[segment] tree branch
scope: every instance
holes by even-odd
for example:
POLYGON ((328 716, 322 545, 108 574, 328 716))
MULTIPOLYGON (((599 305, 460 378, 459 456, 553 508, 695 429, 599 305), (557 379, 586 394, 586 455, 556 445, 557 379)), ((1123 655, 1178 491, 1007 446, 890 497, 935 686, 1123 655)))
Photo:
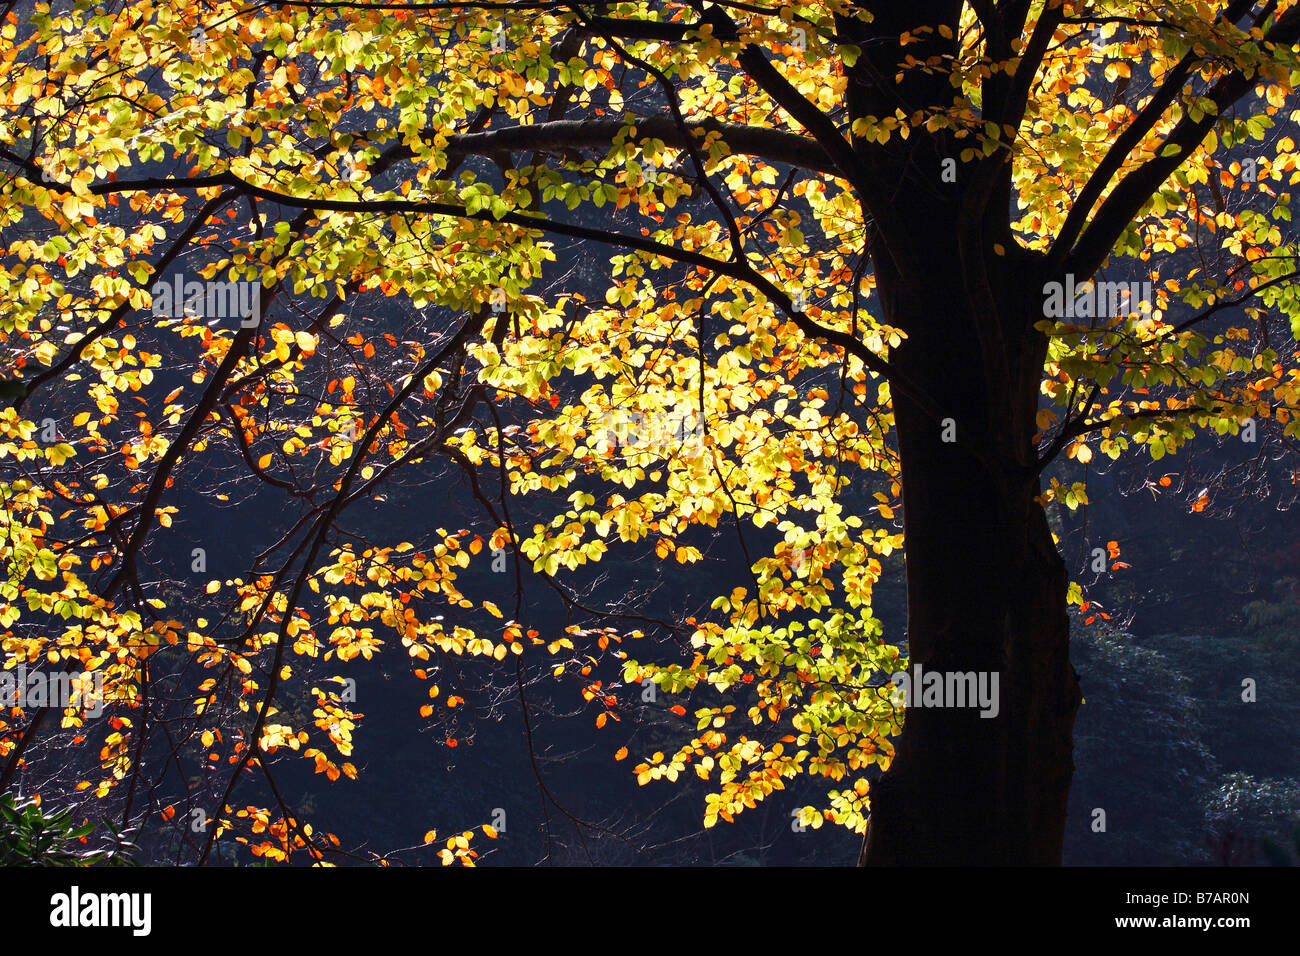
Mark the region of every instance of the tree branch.
MULTIPOLYGON (((630 119, 562 120, 455 135, 447 139, 446 152, 449 163, 472 155, 489 156, 495 153, 535 150, 592 149, 610 149, 619 134, 634 128, 626 137, 627 141, 639 144, 654 138, 673 148, 690 149, 688 134, 700 140, 709 133, 719 133, 733 154, 747 155, 827 174, 842 175, 824 148, 817 142, 797 133, 725 122, 712 117, 686 120, 684 131, 668 116, 655 116, 630 119)), ((394 151, 394 159, 409 158, 412 154, 407 146, 394 151)))
MULTIPOLYGON (((1156 155, 1122 180, 1105 200, 1068 256, 1056 252, 1056 257, 1064 263, 1065 271, 1080 276, 1091 276, 1105 259, 1121 233, 1137 216, 1142 206, 1169 176, 1185 162, 1195 148, 1212 129, 1227 106, 1246 95, 1255 83, 1239 71, 1232 71, 1216 82, 1209 93, 1217 108, 1196 122, 1185 116, 1169 135, 1156 155), (1163 155, 1169 145, 1179 147, 1168 155, 1163 155)), ((1279 45, 1294 45, 1300 38, 1300 7, 1293 7, 1276 21, 1263 42, 1279 45)), ((1085 208, 1078 218, 1085 218, 1089 210, 1085 208)), ((1246 0, 1241 0, 1232 7, 1240 7, 1246 0)))

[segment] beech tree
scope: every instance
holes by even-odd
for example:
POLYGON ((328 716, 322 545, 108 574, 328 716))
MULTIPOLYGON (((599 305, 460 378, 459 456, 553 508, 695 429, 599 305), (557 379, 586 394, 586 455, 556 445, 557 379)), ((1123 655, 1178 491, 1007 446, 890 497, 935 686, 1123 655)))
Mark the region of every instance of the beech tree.
MULTIPOLYGON (((624 704, 600 663, 615 665, 620 683, 680 696, 699 728, 674 754, 613 755, 645 783, 691 771, 710 783, 703 824, 730 821, 799 774, 826 778, 826 800, 801 818, 861 834, 866 864, 1059 864, 1080 688, 1069 658, 1068 604, 1083 604, 1049 525, 1048 509, 1087 506, 1068 462, 1175 453, 1199 431, 1295 437, 1300 321, 1289 189, 1300 175, 1293 136, 1300 4, 1289 0, 841 0, 783 5, 741 0, 612 3, 80 0, 7 10, 2 30, 0 352, 8 404, 2 416, 0 625, 8 667, 49 662, 103 680, 106 722, 43 700, 5 712, 2 779, 53 791, 61 773, 127 823, 171 824, 199 862, 231 838, 274 860, 302 851, 325 863, 340 847, 281 800, 272 767, 305 756, 327 777, 353 776, 348 668, 387 653, 431 685, 424 717, 441 721, 463 703, 456 662, 475 657, 511 680, 525 665, 583 670, 602 727, 624 704), (583 577, 617 556, 688 576, 716 544, 740 549, 748 574, 687 614, 591 599, 583 577), (393 513, 376 543, 349 529, 346 513, 434 460, 452 468, 482 524, 412 542, 393 513), (182 488, 233 507, 255 494, 276 496, 287 522, 269 546, 209 574, 201 546, 168 563, 185 525, 182 488), (892 676, 906 667, 999 676, 996 716, 973 707, 903 707, 892 676), (887 633, 873 609, 873 587, 898 549, 906 561, 907 634, 887 633), (558 594, 572 623, 555 634, 530 625, 528 594, 558 594), (467 569, 509 561, 507 596, 472 593, 467 569), (650 635, 681 640, 679 658, 634 643, 650 635), (157 797, 170 773, 188 780, 181 802, 157 797), (241 805, 254 773, 274 805, 241 805), (284 710, 293 688, 312 699, 311 717, 284 710)), ((473 862, 470 830, 441 840, 443 862, 473 862)))

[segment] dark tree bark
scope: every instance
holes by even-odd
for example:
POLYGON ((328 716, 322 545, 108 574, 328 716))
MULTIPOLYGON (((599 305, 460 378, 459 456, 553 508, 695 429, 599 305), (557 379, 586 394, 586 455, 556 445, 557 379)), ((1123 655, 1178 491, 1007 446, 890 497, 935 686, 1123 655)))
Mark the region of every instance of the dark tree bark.
POLYGON ((1046 340, 1032 325, 1042 314, 1037 259, 1010 251, 973 269, 970 258, 983 252, 962 249, 956 203, 912 202, 908 220, 931 241, 924 262, 875 257, 884 320, 908 334, 890 361, 947 413, 941 421, 902 394, 893 397, 903 474, 909 656, 927 672, 981 672, 998 676, 998 715, 982 717, 979 707, 909 708, 893 766, 872 789, 870 823, 860 859, 863 864, 1045 865, 1060 864, 1072 763, 1072 728, 1081 693, 1068 655, 1067 574, 1036 496, 1040 491, 1033 437, 1046 340), (973 276, 984 276, 984 294, 972 289, 973 276))

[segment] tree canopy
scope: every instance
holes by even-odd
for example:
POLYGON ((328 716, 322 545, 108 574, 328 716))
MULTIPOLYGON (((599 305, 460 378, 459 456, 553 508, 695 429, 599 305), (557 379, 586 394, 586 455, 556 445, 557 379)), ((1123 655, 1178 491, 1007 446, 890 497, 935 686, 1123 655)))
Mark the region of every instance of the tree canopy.
MULTIPOLYGON (((10 707, 0 716, 1 791, 21 776, 51 800, 63 786, 122 823, 171 830, 198 862, 229 840, 270 861, 301 853, 329 863, 350 852, 346 834, 325 834, 282 798, 274 780, 281 761, 307 761, 329 780, 357 777, 351 739, 365 703, 349 693, 349 677, 377 656, 429 686, 422 715, 450 749, 459 709, 520 695, 538 673, 582 673, 597 727, 611 728, 652 683, 696 729, 653 753, 610 746, 610 770, 648 782, 694 774, 709 782, 703 826, 733 820, 797 776, 822 778, 824 798, 800 820, 866 833, 875 781, 893 758, 904 711, 890 677, 909 663, 872 595, 896 552, 908 555, 903 498, 915 474, 900 450, 895 400, 906 400, 939 439, 998 475, 1043 476, 1039 505, 1069 511, 1089 504, 1074 462, 1175 454, 1200 431, 1286 441, 1298 435, 1300 303, 1290 197, 1299 176, 1294 85, 1300 4, 1293 0, 917 0, 786 4, 720 2, 352 2, 352 0, 170 0, 5 4, 0 59, 0 633, 8 667, 66 669, 102 679, 105 713, 93 719, 75 707, 10 707), (600 573, 610 563, 678 582, 690 600, 635 602, 600 573), (923 368, 979 367, 977 413, 940 392, 923 368), (954 281, 961 310, 911 315, 898 291, 954 281), (463 496, 477 516, 470 526, 440 527, 443 494, 463 496), (226 536, 251 508, 270 500, 282 524, 226 536), (431 487, 405 516, 383 500, 397 486, 431 487), (564 627, 537 626, 539 594, 563 607, 564 627), (744 560, 724 576, 701 573, 723 549, 744 560)), ((444 863, 469 862, 493 830, 427 821, 444 863)))

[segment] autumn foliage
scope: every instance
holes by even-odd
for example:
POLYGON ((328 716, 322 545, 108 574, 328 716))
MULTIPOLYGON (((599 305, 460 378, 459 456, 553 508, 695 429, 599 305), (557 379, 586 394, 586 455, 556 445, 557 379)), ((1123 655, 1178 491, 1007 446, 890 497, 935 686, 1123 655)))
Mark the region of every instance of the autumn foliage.
MULTIPOLYGON (((18 706, 0 712, 4 783, 175 838, 178 856, 203 862, 231 842, 268 861, 349 859, 349 835, 323 833, 279 797, 276 767, 305 760, 324 781, 359 776, 351 740, 366 708, 348 693, 349 677, 381 655, 429 690, 420 714, 453 749, 457 707, 480 705, 455 677, 471 657, 509 689, 523 672, 579 674, 614 775, 708 781, 703 826, 732 820, 801 774, 824 780, 824 799, 802 819, 865 832, 873 779, 889 766, 903 722, 888 681, 908 660, 873 608, 874 588, 905 543, 893 396, 911 385, 890 364, 907 333, 881 310, 872 258, 926 239, 891 217, 890 196, 844 172, 850 157, 919 155, 932 189, 976 189, 1007 175, 1007 235, 988 238, 989 261, 1032 256, 1076 277, 1148 281, 1152 298, 1100 314, 1032 320, 1048 344, 1035 426, 1047 509, 1087 506, 1070 461, 1177 453, 1198 431, 1234 433, 1249 419, 1278 437, 1300 431, 1299 306, 1290 188, 1300 179, 1295 127, 1297 2, 1013 0, 939 4, 942 22, 896 35, 898 76, 940 76, 950 102, 864 113, 854 91, 878 23, 870 4, 624 3, 609 4, 85 1, 10 9, 0 33, 0 374, 11 388, 0 416, 0 632, 6 661, 102 675, 106 715, 18 706), (745 555, 742 576, 685 608, 591 606, 585 588, 603 561, 650 563, 664 579, 696 574, 717 541, 745 555), (435 467, 475 511, 477 523, 409 534, 407 519, 381 504, 379 536, 349 523, 397 482, 435 467), (617 717, 652 682, 684 726, 672 752, 628 753, 617 717), (257 503, 283 520, 259 546, 227 554, 216 530, 257 503), (529 596, 541 592, 569 608, 568 627, 544 629, 529 620, 529 596), (253 309, 211 309, 213 288, 253 309), (571 279, 578 258, 598 275, 571 279)), ((485 821, 436 821, 424 838, 446 863, 473 863, 485 821)))

